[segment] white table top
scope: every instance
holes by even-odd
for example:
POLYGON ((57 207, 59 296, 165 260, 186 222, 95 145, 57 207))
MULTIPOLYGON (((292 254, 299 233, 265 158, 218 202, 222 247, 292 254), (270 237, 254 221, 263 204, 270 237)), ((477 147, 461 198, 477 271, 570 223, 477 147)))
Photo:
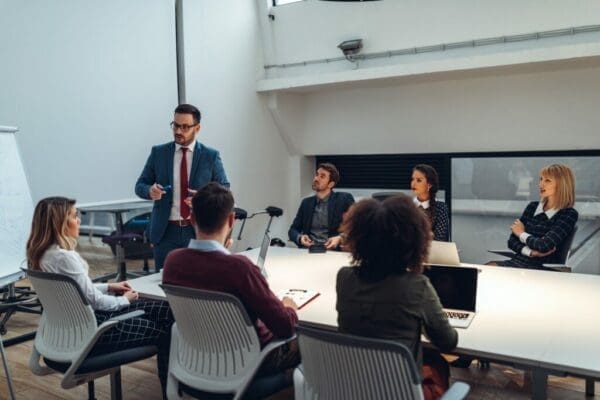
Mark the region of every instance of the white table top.
MULTIPOLYGON (((477 315, 468 329, 459 329, 458 352, 539 367, 592 376, 600 377, 600 313, 595 309, 600 303, 600 276, 586 275, 475 265, 469 265, 480 269, 477 304, 477 315)), ((348 253, 330 252, 323 254, 309 254, 307 250, 271 247, 266 260, 269 285, 274 292, 291 288, 318 290, 321 294, 298 312, 300 320, 335 327, 337 323, 335 280, 339 268, 350 264, 348 253)), ((164 294, 157 285, 161 279, 160 273, 129 281, 145 297, 164 298, 164 294)), ((258 248, 244 253, 254 262, 258 253, 258 248)))

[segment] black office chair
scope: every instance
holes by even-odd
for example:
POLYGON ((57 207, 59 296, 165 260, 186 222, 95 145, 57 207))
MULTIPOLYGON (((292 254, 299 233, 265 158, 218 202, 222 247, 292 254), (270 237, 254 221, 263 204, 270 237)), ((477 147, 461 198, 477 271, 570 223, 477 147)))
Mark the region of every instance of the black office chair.
POLYGON ((397 195, 402 193, 400 192, 374 192, 376 193, 372 193, 371 197, 374 199, 379 201, 383 201, 390 197, 396 196, 397 195))

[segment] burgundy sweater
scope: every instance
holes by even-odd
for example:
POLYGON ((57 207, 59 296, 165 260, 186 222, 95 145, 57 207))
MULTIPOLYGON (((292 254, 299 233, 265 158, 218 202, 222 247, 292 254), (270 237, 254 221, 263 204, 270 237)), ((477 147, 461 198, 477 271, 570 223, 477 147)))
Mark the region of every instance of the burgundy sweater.
POLYGON ((254 324, 263 347, 274 337, 287 338, 293 335, 298 318, 296 313, 293 309, 284 307, 282 303, 270 290, 267 282, 255 265, 244 256, 236 255, 228 255, 218 251, 207 252, 188 248, 172 250, 165 259, 163 274, 163 283, 206 290, 224 292, 235 296, 241 300, 254 324))

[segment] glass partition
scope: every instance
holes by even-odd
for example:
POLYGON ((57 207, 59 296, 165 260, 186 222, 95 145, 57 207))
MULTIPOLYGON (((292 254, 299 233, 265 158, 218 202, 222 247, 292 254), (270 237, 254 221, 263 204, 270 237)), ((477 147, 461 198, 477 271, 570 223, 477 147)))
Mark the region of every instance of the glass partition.
POLYGON ((452 239, 459 245, 461 261, 480 264, 492 260, 497 260, 499 256, 489 253, 487 249, 506 249, 511 223, 520 216, 528 203, 539 199, 538 182, 540 169, 544 166, 553 163, 564 163, 573 169, 576 179, 576 208, 579 213, 578 230, 572 249, 572 254, 568 264, 574 272, 591 273, 600 273, 600 156, 574 157, 506 157, 491 156, 487 157, 451 157, 451 191, 452 239))

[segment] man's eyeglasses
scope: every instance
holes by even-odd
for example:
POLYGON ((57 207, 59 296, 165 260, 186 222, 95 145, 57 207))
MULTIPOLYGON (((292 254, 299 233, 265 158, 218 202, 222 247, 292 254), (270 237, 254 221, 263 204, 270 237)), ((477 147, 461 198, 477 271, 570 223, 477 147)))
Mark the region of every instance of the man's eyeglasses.
POLYGON ((192 125, 183 124, 179 124, 174 121, 173 120, 170 124, 170 128, 171 127, 173 131, 178 131, 176 130, 181 129, 182 132, 186 132, 190 130, 192 128, 200 124, 198 123, 196 123, 192 125))

